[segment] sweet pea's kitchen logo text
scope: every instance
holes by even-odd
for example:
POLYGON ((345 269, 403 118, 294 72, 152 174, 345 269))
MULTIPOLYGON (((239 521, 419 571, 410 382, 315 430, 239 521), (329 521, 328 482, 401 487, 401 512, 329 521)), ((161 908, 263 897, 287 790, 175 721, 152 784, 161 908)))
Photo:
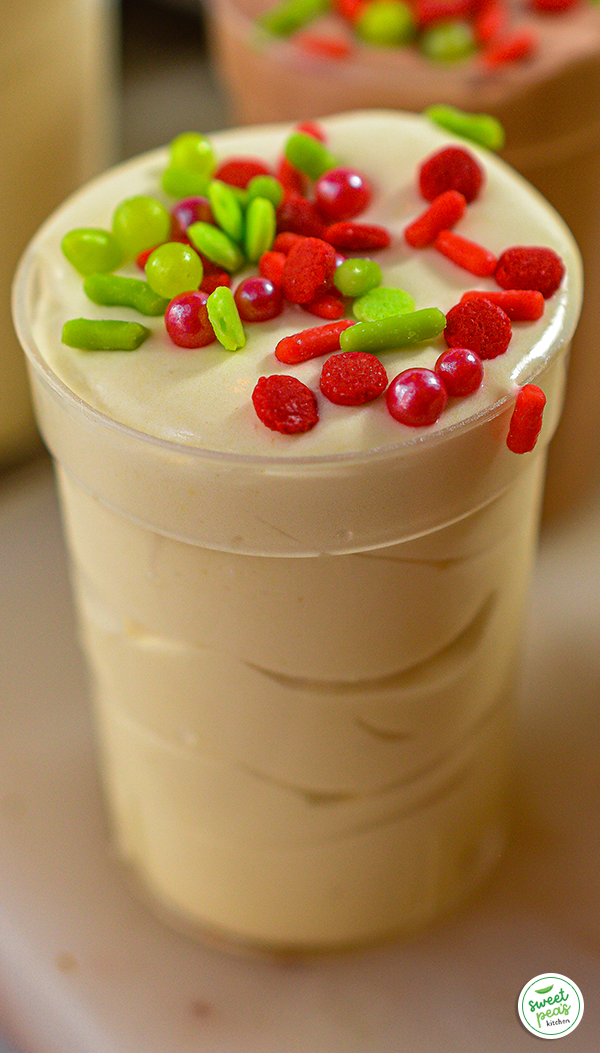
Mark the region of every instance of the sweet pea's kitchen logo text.
POLYGON ((560 974, 540 974, 528 982, 519 994, 518 1005, 519 1017, 526 1028, 536 1036, 547 1039, 560 1038, 574 1030, 581 1020, 584 1006, 582 994, 578 987, 566 977, 560 974))

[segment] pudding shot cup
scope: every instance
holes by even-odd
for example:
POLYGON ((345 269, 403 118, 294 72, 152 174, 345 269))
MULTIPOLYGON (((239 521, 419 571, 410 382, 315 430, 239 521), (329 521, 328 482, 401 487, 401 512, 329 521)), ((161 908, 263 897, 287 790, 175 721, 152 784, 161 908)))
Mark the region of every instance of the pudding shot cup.
MULTIPOLYGON (((459 905, 487 876, 506 844, 515 679, 537 537, 547 445, 560 417, 568 347, 580 309, 581 277, 578 250, 558 216, 501 162, 481 150, 490 204, 479 217, 480 231, 506 238, 500 205, 510 203, 521 229, 561 254, 566 275, 538 322, 517 325, 503 363, 486 362, 485 391, 429 427, 410 428, 390 418, 383 401, 362 407, 319 406, 322 420, 306 435, 280 435, 265 428, 251 409, 252 378, 278 371, 273 349, 280 335, 300 329, 298 308, 288 308, 272 323, 247 328, 247 346, 231 354, 214 344, 192 353, 169 347, 160 323, 138 352, 77 352, 60 345, 61 322, 84 309, 77 281, 58 252, 62 235, 89 217, 106 224, 115 204, 131 193, 156 190, 166 154, 160 150, 112 171, 67 202, 38 233, 21 263, 13 294, 16 325, 27 356, 41 431, 55 460, 83 646, 89 662, 100 766, 118 856, 161 914, 188 931, 267 951, 318 951, 355 946, 411 933, 459 905), (518 386, 531 382, 543 389, 547 400, 540 436, 533 451, 517 456, 505 444, 518 386), (199 442, 186 404, 189 384, 194 407, 207 393, 199 442), (148 429, 157 412, 169 428, 148 429)), ((380 181, 374 199, 388 215, 393 233, 421 206, 412 198, 416 161, 449 143, 441 129, 412 115, 348 115, 325 122, 332 151, 380 181)), ((446 311, 459 300, 464 278, 426 251, 408 260, 417 284, 446 311)), ((273 162, 290 129, 281 126, 225 133, 211 137, 219 157, 259 155, 273 162)), ((408 261, 395 238, 378 259, 389 282, 408 261)), ((409 357, 432 362, 445 347, 436 340, 409 357)), ((311 361, 299 374, 316 389, 321 364, 311 361)))

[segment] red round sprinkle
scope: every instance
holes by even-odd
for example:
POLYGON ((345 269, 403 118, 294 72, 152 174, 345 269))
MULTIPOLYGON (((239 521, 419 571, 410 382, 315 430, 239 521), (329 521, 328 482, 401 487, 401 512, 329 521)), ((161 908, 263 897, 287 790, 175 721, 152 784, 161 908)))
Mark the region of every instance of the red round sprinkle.
POLYGON ((283 309, 283 300, 280 288, 276 286, 266 277, 254 275, 243 280, 235 290, 234 298, 241 320, 248 322, 263 322, 271 319, 279 315, 283 309))
POLYGON ((546 400, 545 393, 535 384, 526 384, 518 393, 511 418, 507 440, 507 446, 513 452, 518 454, 529 452, 535 447, 542 425, 543 413, 546 400))
POLYGON ((476 352, 482 360, 495 358, 506 351, 512 335, 510 319, 501 308, 486 299, 472 299, 455 305, 447 314, 444 336, 449 347, 467 348, 476 352))
POLYGON ((194 291, 180 294, 169 303, 165 315, 165 325, 171 339, 177 346, 189 349, 198 348, 212 343, 216 338, 208 314, 206 306, 208 294, 201 291, 194 291))
POLYGON ((556 291, 562 280, 565 270, 563 261, 552 249, 544 247, 534 247, 516 246, 508 249, 500 256, 494 276, 498 284, 505 289, 523 289, 538 290, 546 300, 556 291))
POLYGON ((275 286, 281 287, 283 276, 283 268, 285 264, 286 256, 283 252, 268 250, 263 253, 258 262, 259 273, 264 277, 269 279, 275 286))
POLYGON ((466 206, 466 198, 456 190, 448 190, 437 196, 428 208, 405 228, 405 239, 413 248, 422 248, 433 243, 439 233, 452 227, 463 216, 466 206))
POLYGON ((296 364, 340 350, 340 333, 356 322, 349 320, 342 320, 333 323, 311 328, 285 337, 280 340, 275 349, 275 355, 278 360, 287 364, 296 364))
POLYGON ((324 237, 326 226, 317 208, 316 203, 296 194, 286 196, 277 209, 277 232, 290 231, 304 236, 317 237, 324 237))
POLYGON ((335 271, 335 252, 331 245, 317 238, 307 237, 293 246, 288 254, 283 270, 282 290, 285 298, 291 303, 308 304, 330 289, 335 271))
POLYGON ((533 321, 538 319, 542 316, 544 308, 544 298, 538 290, 522 290, 508 289, 500 292, 496 291, 485 291, 473 290, 465 292, 461 298, 461 302, 471 299, 487 299, 501 308, 512 321, 533 321))
POLYGON ((444 352, 439 357, 435 366, 435 371, 441 379, 449 396, 458 397, 464 397, 476 391, 481 385, 484 374, 483 360, 471 349, 454 347, 444 352))
POLYGON ((345 312, 345 305, 344 301, 340 296, 329 293, 325 293, 309 303, 303 304, 303 309, 313 314, 318 317, 333 320, 342 318, 345 312))
POLYGON ((174 228, 179 232, 180 236, 185 234, 189 226, 194 222, 201 221, 215 224, 209 200, 205 197, 201 196, 193 196, 181 200, 175 204, 171 210, 171 214, 174 224, 174 228))
POLYGON ((319 419, 316 397, 308 387, 296 378, 282 374, 276 374, 269 377, 260 377, 252 394, 252 399, 255 410, 262 423, 272 430, 287 434, 303 433, 313 428, 319 419))
POLYGON ((399 422, 412 427, 418 427, 430 425, 436 422, 447 405, 448 394, 440 377, 432 370, 421 368, 410 368, 403 371, 391 381, 386 393, 386 402, 389 413, 399 422))
POLYGON ((483 170, 472 155, 460 147, 451 146, 443 149, 425 160, 420 169, 419 176, 419 184, 422 195, 431 202, 440 194, 447 190, 456 190, 463 195, 468 204, 477 197, 483 181, 483 170))
POLYGON ((480 277, 488 277, 494 274, 497 264, 497 257, 482 246, 461 236, 450 230, 442 230, 437 236, 434 243, 435 249, 444 255, 457 265, 480 277))
POLYGON ((245 189, 251 179, 258 175, 272 175, 272 170, 261 160, 256 158, 240 157, 233 157, 226 160, 219 165, 214 173, 214 177, 230 185, 245 189))
POLYGON ((332 355, 325 363, 322 370, 320 381, 321 392, 332 402, 339 405, 356 406, 371 402, 382 394, 388 383, 386 371, 377 357, 369 353, 356 351, 332 355))
POLYGON ((352 219, 367 207, 372 197, 372 190, 369 181, 359 172, 347 166, 340 166, 324 173, 315 183, 314 190, 316 202, 320 213, 328 223, 352 219))
POLYGON ((390 234, 385 228, 372 224, 363 224, 349 221, 335 223, 327 227, 323 235, 323 239, 342 252, 353 251, 372 251, 388 247, 391 242, 390 234))

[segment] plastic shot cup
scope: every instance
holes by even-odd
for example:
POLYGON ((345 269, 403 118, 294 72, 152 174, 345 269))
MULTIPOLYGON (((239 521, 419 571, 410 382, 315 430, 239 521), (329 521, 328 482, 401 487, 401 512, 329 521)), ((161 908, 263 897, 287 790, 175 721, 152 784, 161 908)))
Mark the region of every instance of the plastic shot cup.
MULTIPOLYGON (((371 943, 412 933, 457 907, 487 877, 503 851, 508 829, 514 690, 537 537, 547 446, 560 417, 568 349, 580 309, 581 277, 577 249, 557 217, 532 195, 560 244, 569 279, 536 341, 544 350, 532 377, 548 398, 542 430, 533 453, 513 455, 505 442, 515 398, 505 394, 476 414, 432 433, 420 429, 398 445, 317 455, 225 452, 145 433, 88 404, 48 364, 36 320, 47 277, 48 247, 86 211, 81 194, 42 227, 23 258, 14 288, 15 323, 28 361, 40 428, 54 457, 84 651, 89 661, 101 772, 115 844, 124 865, 157 911, 188 932, 270 952, 322 951, 371 943)), ((242 153, 234 132, 226 152, 242 153)), ((238 356, 253 354, 251 336, 238 356)), ((266 131, 267 143, 278 143, 277 131, 266 131)), ((523 336, 523 362, 532 350, 523 336)))

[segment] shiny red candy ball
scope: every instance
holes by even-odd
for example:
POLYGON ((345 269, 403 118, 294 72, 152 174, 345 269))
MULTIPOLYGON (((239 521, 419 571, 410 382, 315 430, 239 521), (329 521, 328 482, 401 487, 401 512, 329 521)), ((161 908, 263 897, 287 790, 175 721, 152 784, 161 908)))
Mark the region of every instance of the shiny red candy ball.
POLYGON ((367 179, 354 169, 343 166, 325 172, 316 182, 314 189, 316 203, 320 213, 329 223, 351 219, 356 216, 366 208, 371 200, 372 192, 370 184, 367 179))
POLYGON ((202 347, 211 343, 216 339, 213 328, 208 317, 206 305, 208 295, 201 291, 193 291, 178 295, 169 303, 165 315, 165 322, 167 331, 173 343, 180 347, 190 349, 202 347))
POLYGON ((401 423, 413 427, 419 427, 431 425, 436 422, 446 407, 448 396, 446 389, 440 377, 432 370, 421 368, 410 368, 403 371, 392 380, 386 392, 386 402, 388 410, 393 417, 401 423))
POLYGON ((184 235, 191 224, 200 221, 214 224, 214 219, 209 201, 206 197, 200 196, 193 196, 181 200, 175 204, 171 210, 171 214, 173 221, 174 231, 180 235, 184 235))
POLYGON ((483 380, 484 370, 482 359, 471 349, 456 347, 442 353, 436 362, 435 371, 442 381, 449 396, 460 397, 471 394, 479 388, 483 380))
POLYGON ((276 286, 268 278, 260 276, 252 276, 241 282, 234 294, 234 299, 241 319, 246 322, 262 322, 273 318, 280 314, 283 308, 283 299, 280 289, 276 286))

